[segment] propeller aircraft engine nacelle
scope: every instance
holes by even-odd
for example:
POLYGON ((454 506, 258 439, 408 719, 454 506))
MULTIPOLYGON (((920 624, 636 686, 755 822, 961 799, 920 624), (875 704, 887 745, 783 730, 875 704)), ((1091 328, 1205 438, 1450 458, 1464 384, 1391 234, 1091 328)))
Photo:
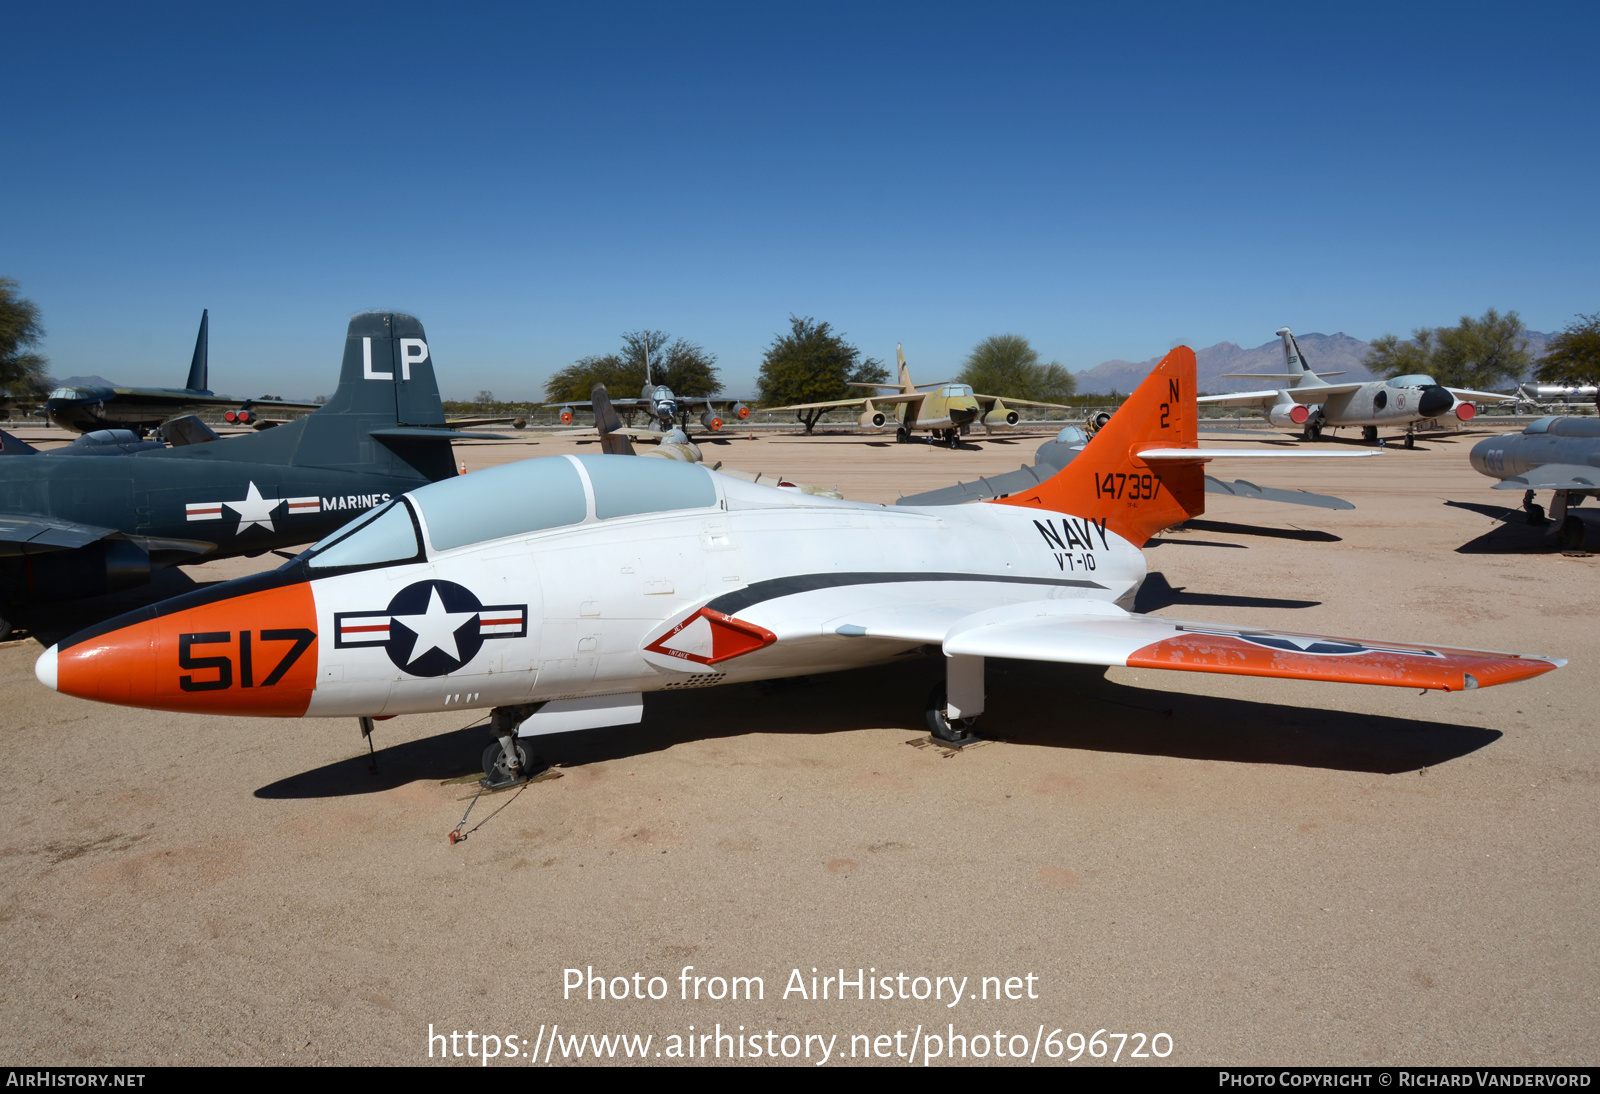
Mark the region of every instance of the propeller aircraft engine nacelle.
POLYGON ((864 428, 875 428, 883 426, 886 420, 885 414, 874 407, 870 399, 864 401, 864 408, 858 419, 858 424, 864 428))
POLYGON ((724 423, 722 417, 708 409, 700 417, 700 421, 706 429, 713 432, 720 431, 724 423))
POLYGON ((736 402, 729 408, 732 415, 741 421, 749 418, 751 411, 749 407, 741 403, 736 402))
POLYGON ((1020 416, 1017 411, 1007 408, 1001 400, 996 399, 990 409, 982 418, 982 422, 986 427, 990 427, 999 425, 1014 426, 1019 422, 1020 416))
POLYGON ((558 417, 561 424, 566 425, 571 425, 575 419, 575 413, 573 408, 564 406, 559 412, 558 417))
POLYGON ((1308 405, 1292 402, 1278 404, 1272 407, 1267 415, 1269 422, 1275 426, 1285 428, 1304 426, 1311 418, 1312 410, 1308 405))

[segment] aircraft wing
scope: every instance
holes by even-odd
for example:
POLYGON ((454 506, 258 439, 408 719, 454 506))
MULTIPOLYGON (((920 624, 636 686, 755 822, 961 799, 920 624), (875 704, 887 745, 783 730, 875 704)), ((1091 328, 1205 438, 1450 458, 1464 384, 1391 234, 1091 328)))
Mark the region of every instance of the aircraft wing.
POLYGON ((1010 398, 1002 396, 980 395, 974 395, 986 414, 996 401, 1003 402, 1006 407, 1013 408, 1060 409, 1069 411, 1079 409, 1070 406, 1010 398))
POLYGON ((1468 389, 1461 389, 1446 387, 1448 391, 1459 400, 1470 402, 1492 401, 1497 402, 1513 402, 1517 401, 1517 396, 1485 392, 1468 389))
POLYGON ((758 408, 765 412, 779 412, 812 409, 823 409, 861 406, 869 399, 876 405, 888 405, 904 403, 918 402, 927 397, 927 392, 881 396, 865 396, 858 398, 793 405, 775 408, 758 408))
POLYGON ((944 636, 944 653, 958 655, 1384 685, 1449 691, 1464 690, 1527 679, 1566 664, 1562 659, 1488 651, 1362 640, 1184 621, 1128 613, 1102 603, 1055 600, 1003 606, 964 617, 944 636))
POLYGON ((1278 404, 1285 394, 1293 401, 1307 405, 1321 402, 1330 397, 1354 392, 1363 385, 1357 383, 1294 388, 1203 396, 1196 399, 1199 405, 1244 407, 1249 406, 1269 407, 1278 404))
POLYGON ((1491 488, 1498 490, 1593 490, 1600 489, 1600 469, 1589 466, 1551 463, 1503 480, 1491 488))
POLYGON ((0 556, 13 556, 79 548, 116 533, 117 529, 88 525, 49 517, 19 514, 0 516, 0 556))

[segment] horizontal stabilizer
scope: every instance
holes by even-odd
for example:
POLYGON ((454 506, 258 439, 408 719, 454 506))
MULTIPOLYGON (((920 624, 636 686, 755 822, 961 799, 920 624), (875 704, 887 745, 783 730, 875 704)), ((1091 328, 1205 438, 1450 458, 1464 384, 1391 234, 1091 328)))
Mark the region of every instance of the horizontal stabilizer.
POLYGON ((1312 450, 1201 449, 1196 448, 1160 448, 1138 451, 1136 455, 1138 459, 1146 461, 1206 461, 1219 458, 1358 458, 1375 456, 1380 454, 1375 450, 1339 451, 1312 450))
POLYGON ((1288 374, 1228 373, 1218 374, 1222 378, 1242 378, 1259 379, 1265 381, 1276 381, 1281 380, 1287 383, 1293 383, 1306 376, 1323 377, 1344 375, 1345 371, 1312 372, 1308 371, 1302 373, 1288 374))
POLYGON ((1303 491, 1259 486, 1244 480, 1235 480, 1229 484, 1211 476, 1206 476, 1206 493, 1227 495, 1237 497, 1318 507, 1334 510, 1350 510, 1355 508, 1354 504, 1340 498, 1303 491))
POLYGON ((506 436, 486 433, 466 432, 440 427, 398 426, 371 430, 369 435, 387 441, 410 442, 443 440, 448 441, 475 440, 513 440, 506 436))

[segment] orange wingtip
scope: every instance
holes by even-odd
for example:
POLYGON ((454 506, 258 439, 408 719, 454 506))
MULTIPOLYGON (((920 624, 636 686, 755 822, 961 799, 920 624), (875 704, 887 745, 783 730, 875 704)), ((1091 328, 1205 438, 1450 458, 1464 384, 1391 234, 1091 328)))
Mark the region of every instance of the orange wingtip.
POLYGON ((64 648, 52 648, 54 685, 59 692, 103 702, 177 712, 296 717, 304 715, 317 681, 316 615, 309 583, 301 583, 233 597, 136 623, 64 648))
POLYGON ((1296 643, 1290 636, 1186 633, 1139 649, 1126 659, 1129 666, 1269 677, 1383 685, 1449 691, 1469 690, 1527 679, 1560 667, 1558 662, 1489 652, 1393 644, 1375 645, 1358 641, 1307 636, 1296 643))

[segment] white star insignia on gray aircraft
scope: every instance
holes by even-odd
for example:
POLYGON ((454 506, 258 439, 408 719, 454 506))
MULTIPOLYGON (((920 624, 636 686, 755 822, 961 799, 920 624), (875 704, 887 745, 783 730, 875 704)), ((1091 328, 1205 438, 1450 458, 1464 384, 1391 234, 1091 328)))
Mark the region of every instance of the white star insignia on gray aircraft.
POLYGON ((414 663, 432 649, 439 649, 453 661, 461 660, 454 633, 477 614, 477 610, 457 613, 446 612, 437 589, 431 591, 427 609, 423 615, 393 616, 392 622, 400 624, 417 635, 408 663, 414 663))
POLYGON ((237 535, 253 525, 260 525, 270 532, 275 531, 272 519, 272 512, 283 502, 282 498, 262 498, 255 484, 252 480, 248 486, 246 499, 235 502, 223 502, 226 506, 235 510, 240 515, 240 522, 236 531, 237 535))

